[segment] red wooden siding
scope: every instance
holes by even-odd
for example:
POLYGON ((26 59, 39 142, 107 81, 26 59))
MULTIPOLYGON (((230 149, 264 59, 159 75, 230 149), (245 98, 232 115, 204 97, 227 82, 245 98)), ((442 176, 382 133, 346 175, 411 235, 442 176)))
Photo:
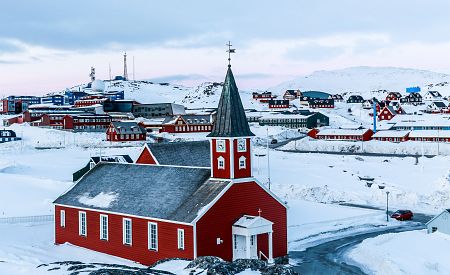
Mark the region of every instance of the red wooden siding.
POLYGON ((87 210, 81 210, 67 207, 55 206, 55 240, 56 244, 70 243, 74 245, 138 262, 142 264, 149 265, 159 260, 174 257, 193 259, 193 226, 157 221, 149 219, 138 218, 87 210), (148 249, 148 222, 156 222, 158 225, 158 251, 152 251, 148 249), (122 219, 123 217, 132 219, 132 245, 123 245, 122 219), (80 210, 86 212, 87 218, 87 237, 79 236, 79 230, 78 223, 80 210), (108 216, 108 240, 100 240, 100 214, 104 214, 108 216), (184 229, 185 235, 185 250, 179 250, 177 240, 177 228, 184 229), (60 225, 60 210, 65 210, 66 227, 62 228, 60 225))
POLYGON ((217 152, 216 149, 216 144, 217 140, 216 139, 212 139, 211 141, 212 145, 212 161, 213 173, 212 177, 217 178, 230 178, 230 173, 231 169, 230 164, 230 141, 229 139, 225 139, 225 148, 226 148, 225 152, 217 152), (218 159, 221 155, 224 159, 225 165, 225 169, 218 169, 218 159))
POLYGON ((244 152, 238 152, 238 139, 234 139, 233 143, 234 153, 234 178, 240 178, 251 177, 251 159, 250 148, 251 144, 250 142, 250 138, 246 138, 246 151, 244 152), (246 168, 244 169, 239 169, 239 158, 243 155, 246 159, 246 168))
POLYGON ((156 160, 153 157, 149 151, 149 150, 146 146, 138 158, 135 163, 142 164, 156 164, 156 160))
MULTIPOLYGON (((249 182, 247 183, 236 183, 228 190, 196 224, 197 244, 197 256, 201 256, 212 255, 220 257, 231 262, 233 253, 232 240, 232 225, 244 214, 258 216, 258 209, 262 209, 261 216, 273 222, 273 258, 287 255, 287 209, 270 195, 255 182, 249 182), (223 239, 223 243, 217 246, 217 238, 223 239)), ((258 235, 258 251, 262 251, 266 256, 268 253, 267 234, 258 235)))

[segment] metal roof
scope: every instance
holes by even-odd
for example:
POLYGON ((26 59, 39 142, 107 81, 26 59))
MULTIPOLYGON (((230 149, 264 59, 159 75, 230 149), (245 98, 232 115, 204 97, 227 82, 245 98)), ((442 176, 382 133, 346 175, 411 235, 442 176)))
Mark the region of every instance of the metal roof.
POLYGON ((146 134, 146 130, 136 122, 111 122, 112 126, 116 129, 118 134, 146 134))
POLYGON ((181 142, 159 143, 148 143, 147 145, 159 164, 162 165, 188 166, 195 167, 202 167, 210 169, 211 165, 210 154, 210 141, 191 141, 189 142, 181 142))
POLYGON ((230 181, 209 180, 211 169, 149 165, 124 164, 112 163, 100 163, 89 172, 68 192, 56 199, 53 203, 76 207, 80 207, 146 217, 189 223, 195 219, 200 210, 211 202, 227 185, 230 181))
POLYGON ((212 131, 207 137, 243 137, 254 136, 249 127, 245 113, 234 77, 230 67, 229 66, 227 72, 218 107, 216 120, 212 131))

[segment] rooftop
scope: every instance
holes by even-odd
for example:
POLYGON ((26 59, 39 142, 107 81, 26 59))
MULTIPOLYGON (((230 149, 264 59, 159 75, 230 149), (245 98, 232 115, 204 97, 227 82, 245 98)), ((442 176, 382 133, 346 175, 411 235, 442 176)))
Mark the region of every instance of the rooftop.
POLYGON ((194 220, 201 209, 209 204, 231 181, 209 180, 210 174, 210 169, 166 166, 107 163, 100 163, 91 170, 70 190, 55 200, 55 203, 75 207, 87 207, 92 209, 109 211, 117 213, 147 217, 190 223, 194 220))

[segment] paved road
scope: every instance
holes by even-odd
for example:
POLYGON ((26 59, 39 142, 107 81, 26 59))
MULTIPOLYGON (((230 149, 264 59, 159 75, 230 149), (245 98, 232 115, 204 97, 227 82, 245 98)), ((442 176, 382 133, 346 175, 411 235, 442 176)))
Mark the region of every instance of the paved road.
POLYGON ((360 243, 365 239, 374 237, 383 234, 423 229, 425 224, 431 217, 431 216, 420 214, 415 214, 414 222, 406 222, 402 225, 398 227, 387 229, 378 229, 370 232, 362 233, 327 242, 307 249, 304 251, 290 252, 290 258, 300 263, 294 268, 301 274, 325 274, 329 275, 340 274, 357 274, 355 275, 365 274, 359 267, 345 263, 344 254, 355 245, 360 243))

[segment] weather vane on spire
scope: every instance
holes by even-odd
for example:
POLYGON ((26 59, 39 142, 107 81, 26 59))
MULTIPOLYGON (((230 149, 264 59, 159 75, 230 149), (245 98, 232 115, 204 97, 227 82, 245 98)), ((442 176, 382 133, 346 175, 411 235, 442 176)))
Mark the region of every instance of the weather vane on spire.
POLYGON ((228 55, 228 63, 229 61, 228 67, 231 67, 231 53, 235 53, 235 49, 232 49, 231 46, 232 46, 230 40, 227 45, 226 43, 226 46, 228 46, 228 51, 227 49, 228 55))

